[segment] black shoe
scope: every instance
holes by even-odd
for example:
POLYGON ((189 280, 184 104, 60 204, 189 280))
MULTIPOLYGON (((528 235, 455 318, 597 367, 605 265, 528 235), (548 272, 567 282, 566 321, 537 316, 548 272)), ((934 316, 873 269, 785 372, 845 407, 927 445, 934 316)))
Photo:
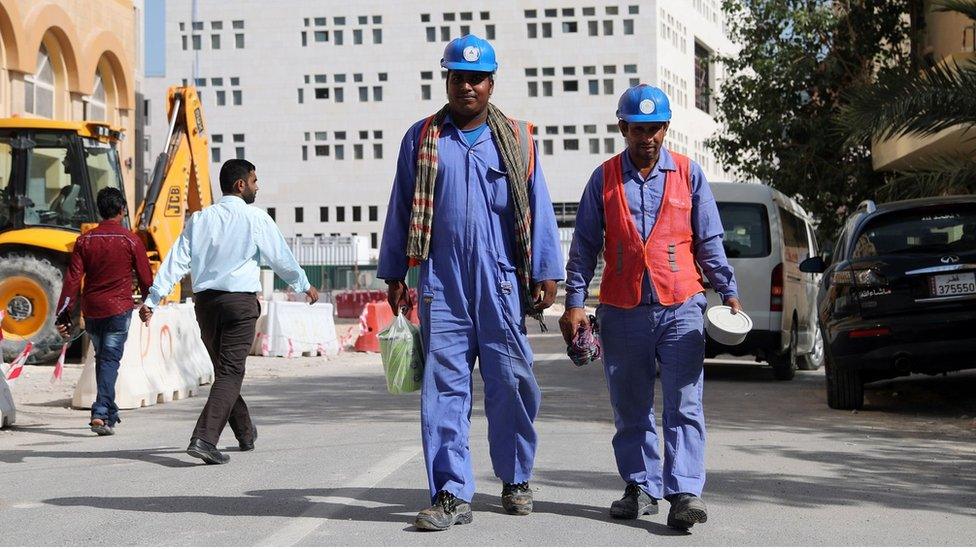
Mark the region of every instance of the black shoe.
POLYGON ((470 503, 459 499, 449 492, 442 490, 437 493, 434 505, 419 512, 414 522, 415 527, 421 530, 436 531, 445 530, 455 524, 467 524, 472 522, 473 516, 470 503))
POLYGON ((252 421, 251 426, 252 437, 250 442, 239 441, 239 448, 242 452, 254 450, 256 440, 258 435, 257 432, 256 427, 252 421))
POLYGON ((610 513, 613 518, 634 520, 645 514, 653 515, 658 513, 658 507, 657 500, 649 495, 638 485, 634 483, 629 483, 626 488, 622 498, 613 502, 610 508, 610 513))
POLYGON ((224 464, 230 461, 230 457, 220 452, 214 445, 195 437, 191 439, 186 451, 190 456, 203 460, 206 464, 224 464))
POLYGON ((671 505, 667 521, 667 525, 672 528, 682 530, 687 530, 697 523, 705 523, 707 520, 707 510, 704 501, 699 497, 692 494, 683 493, 666 496, 671 505))
POLYGON ((501 498, 503 508, 508 514, 515 515, 527 515, 531 513, 533 509, 533 493, 527 481, 515 484, 504 483, 501 498))

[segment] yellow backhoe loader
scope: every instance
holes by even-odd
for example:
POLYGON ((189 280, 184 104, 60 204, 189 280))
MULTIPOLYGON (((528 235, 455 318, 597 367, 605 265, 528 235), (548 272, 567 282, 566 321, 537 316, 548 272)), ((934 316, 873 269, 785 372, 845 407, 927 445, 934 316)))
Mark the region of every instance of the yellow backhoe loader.
MULTIPOLYGON (((15 117, 0 119, 0 310, 6 311, 1 326, 3 339, 0 345, 5 362, 20 353, 29 340, 34 343, 30 361, 34 363, 53 361, 64 344, 54 325, 54 310, 75 238, 99 223, 94 198, 103 187, 123 188, 117 145, 123 138, 121 130, 100 122, 69 122, 15 117)), ((144 201, 137 208, 135 226, 124 222, 144 241, 154 273, 180 233, 188 215, 213 203, 209 172, 209 147, 200 101, 194 87, 171 87, 168 91, 169 146, 157 159, 144 201)))

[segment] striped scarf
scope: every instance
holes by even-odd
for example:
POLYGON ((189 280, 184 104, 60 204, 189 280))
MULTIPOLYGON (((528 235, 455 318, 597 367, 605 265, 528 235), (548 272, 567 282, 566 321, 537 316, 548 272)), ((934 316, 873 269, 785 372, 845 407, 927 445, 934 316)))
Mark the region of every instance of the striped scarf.
MULTIPOLYGON (((515 210, 516 230, 516 243, 520 252, 516 266, 526 313, 541 322, 541 314, 527 310, 532 303, 531 283, 532 263, 532 215, 529 203, 527 166, 522 154, 516 127, 495 105, 489 103, 487 123, 499 149, 508 177, 510 193, 515 210)), ((442 124, 449 111, 446 104, 442 109, 427 120, 422 129, 417 159, 415 190, 407 244, 407 254, 412 267, 427 259, 429 253, 438 162, 437 146, 442 124)), ((529 135, 522 139, 530 139, 529 135)))

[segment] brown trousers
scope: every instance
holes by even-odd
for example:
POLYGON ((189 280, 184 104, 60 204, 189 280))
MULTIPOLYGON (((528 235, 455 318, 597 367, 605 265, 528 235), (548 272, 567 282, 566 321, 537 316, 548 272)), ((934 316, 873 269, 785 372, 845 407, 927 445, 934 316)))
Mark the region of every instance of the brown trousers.
POLYGON ((240 394, 245 372, 245 363, 254 339, 256 321, 260 314, 260 305, 254 293, 207 290, 194 294, 196 317, 201 330, 201 336, 211 358, 215 376, 208 399, 197 422, 192 436, 216 445, 225 426, 229 423, 238 441, 250 443, 253 439, 253 426, 247 406, 240 394))

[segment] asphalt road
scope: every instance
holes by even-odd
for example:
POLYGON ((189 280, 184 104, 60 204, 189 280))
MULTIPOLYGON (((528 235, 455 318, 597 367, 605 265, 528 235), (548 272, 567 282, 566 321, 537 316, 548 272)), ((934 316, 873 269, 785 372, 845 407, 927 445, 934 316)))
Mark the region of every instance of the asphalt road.
MULTIPOLYGON (((561 357, 558 335, 532 335, 539 361, 535 367, 545 396, 537 425, 541 440, 535 471, 536 511, 528 517, 507 517, 499 506, 500 484, 490 473, 480 378, 476 382, 471 444, 478 481, 473 523, 439 533, 416 532, 410 524, 416 511, 428 504, 419 438, 418 395, 388 396, 377 356, 347 355, 325 362, 320 359, 251 359, 245 393, 260 431, 256 452, 235 453, 227 466, 204 466, 182 452, 204 399, 197 398, 126 412, 117 436, 97 438, 85 427, 86 412, 66 410, 62 398, 22 407, 16 428, 0 432, 0 545, 825 545, 972 545, 976 530, 976 372, 884 382, 869 386, 866 410, 856 413, 829 410, 825 404, 823 372, 800 372, 793 382, 774 382, 769 369, 724 361, 707 365, 705 397, 709 436, 706 494, 711 518, 685 536, 665 527, 666 502, 660 515, 618 522, 608 517, 607 506, 623 492, 609 446, 613 428, 601 366, 578 369, 561 357)), ((228 429, 222 443, 236 444, 228 429)))

